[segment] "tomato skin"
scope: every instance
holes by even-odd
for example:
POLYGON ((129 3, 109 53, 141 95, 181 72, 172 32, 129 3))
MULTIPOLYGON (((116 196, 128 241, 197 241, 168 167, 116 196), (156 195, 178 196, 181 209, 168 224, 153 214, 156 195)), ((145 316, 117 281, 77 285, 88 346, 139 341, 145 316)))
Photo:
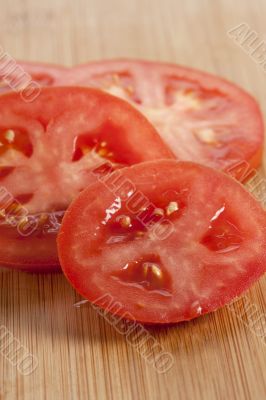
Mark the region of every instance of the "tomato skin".
POLYGON ((14 202, 18 200, 22 201, 26 215, 35 218, 37 225, 36 230, 28 236, 19 235, 15 227, 5 226, 5 219, 0 219, 0 231, 3 235, 0 256, 0 264, 33 272, 59 270, 59 264, 55 239, 60 222, 55 215, 63 213, 73 198, 88 185, 94 182, 96 178, 92 171, 97 165, 109 161, 100 151, 105 153, 107 147, 113 154, 112 165, 116 168, 148 160, 174 157, 150 123, 138 111, 122 100, 96 89, 63 87, 54 87, 43 89, 33 103, 24 103, 18 93, 7 93, 0 96, 0 129, 3 137, 7 136, 6 147, 0 155, 0 188, 5 190, 14 202), (85 152, 77 161, 73 159, 74 148, 80 135, 92 140, 94 148, 85 152), (95 140, 106 141, 104 149, 95 150, 95 140))
MULTIPOLYGON (((115 181, 115 177, 119 173, 134 184, 137 190, 142 192, 154 203, 158 202, 166 191, 191 188, 185 200, 189 204, 175 224, 175 231, 168 237, 166 242, 146 239, 142 242, 130 241, 123 243, 113 241, 110 248, 102 223, 105 212, 117 197, 123 193, 118 191, 112 194, 105 184, 99 182, 84 190, 71 205, 65 214, 57 241, 60 261, 63 271, 70 282, 79 293, 95 305, 119 316, 149 324, 157 324, 174 323, 192 319, 221 307, 248 289, 266 271, 266 255, 264 250, 266 243, 266 214, 255 200, 241 185, 225 174, 190 162, 181 162, 169 160, 143 163, 113 173, 111 181, 115 181), (123 281, 116 278, 125 270, 124 265, 143 257, 143 250, 162 256, 162 265, 170 275, 172 287, 165 281, 163 291, 143 289, 137 281, 133 284, 131 274, 123 281), (228 220, 231 231, 227 239, 231 243, 222 246, 224 238, 218 232, 228 220), (210 242, 206 245, 205 235, 214 230, 214 237, 219 246, 213 249, 210 242), (227 213, 222 221, 217 217, 217 211, 223 204, 227 213), (117 306, 116 310, 106 303, 108 295, 117 306), (241 232, 239 243, 235 243, 234 232, 241 232), (218 227, 210 227, 217 219, 218 227), (201 221, 197 228, 196 221, 201 221), (165 294, 165 287, 169 293, 165 294)), ((129 212, 127 207, 122 206, 121 213, 129 212)))
MULTIPOLYGON (((6 253, 4 259, 2 255, 0 266, 9 269, 13 269, 25 272, 34 273, 53 273, 62 272, 59 262, 57 253, 57 249, 55 243, 56 238, 55 236, 45 240, 45 246, 42 246, 39 241, 44 239, 31 239, 29 244, 29 240, 21 241, 20 243, 16 242, 17 252, 16 256, 12 251, 6 253), (29 253, 32 253, 32 258, 29 257, 29 253)), ((6 249, 12 248, 14 241, 5 238, 1 238, 1 242, 6 249)))

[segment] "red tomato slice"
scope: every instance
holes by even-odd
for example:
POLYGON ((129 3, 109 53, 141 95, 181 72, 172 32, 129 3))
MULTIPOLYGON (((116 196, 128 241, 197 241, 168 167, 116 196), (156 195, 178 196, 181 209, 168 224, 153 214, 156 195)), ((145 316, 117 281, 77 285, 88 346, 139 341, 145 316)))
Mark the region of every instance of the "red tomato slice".
POLYGON ((200 315, 213 311, 227 303, 247 289, 265 272, 266 266, 266 214, 252 196, 237 182, 223 173, 191 162, 178 162, 173 159, 139 164, 99 178, 99 181, 83 191, 68 209, 64 217, 58 239, 59 258, 64 272, 74 287, 88 300, 114 314, 146 323, 173 323, 194 318, 200 315))
POLYGON ((97 87, 128 101, 141 111, 151 121, 178 159, 194 161, 219 169, 232 171, 232 167, 242 161, 248 161, 251 167, 257 167, 261 164, 263 140, 263 123, 261 113, 255 100, 247 93, 235 85, 221 78, 196 70, 171 64, 143 61, 115 60, 91 63, 74 68, 64 75, 65 84, 86 85, 97 87))
MULTIPOLYGON (((130 102, 142 112, 156 127, 165 141, 173 151, 178 159, 195 161, 216 168, 228 171, 237 178, 243 178, 238 173, 239 163, 248 162, 251 170, 258 167, 261 163, 263 142, 263 123, 261 113, 255 100, 247 93, 235 85, 223 79, 203 72, 172 64, 142 61, 124 60, 109 60, 82 65, 72 68, 67 68, 46 64, 21 62, 20 66, 31 75, 32 79, 45 86, 82 85, 97 87, 126 100, 130 102)), ((2 81, 2 91, 10 90, 6 82, 2 81)))
MULTIPOLYGON (((110 160, 113 169, 148 160, 174 157, 155 130, 145 118, 126 102, 95 89, 94 88, 44 88, 33 103, 25 103, 17 93, 10 93, 0 96, 0 209, 1 213, 0 226, 1 241, 0 258, 0 265, 14 266, 29 270, 43 270, 54 269, 58 264, 58 260, 55 239, 64 211, 75 196, 85 187, 95 181, 95 175, 91 173, 92 168, 110 160)), ((104 173, 104 167, 98 169, 99 174, 104 173)))
POLYGON ((43 63, 27 62, 22 62, 13 63, 4 58, 2 65, 0 62, 0 94, 11 91, 19 91, 28 82, 32 81, 36 82, 41 86, 59 86, 64 72, 68 71, 68 68, 61 66, 43 63))

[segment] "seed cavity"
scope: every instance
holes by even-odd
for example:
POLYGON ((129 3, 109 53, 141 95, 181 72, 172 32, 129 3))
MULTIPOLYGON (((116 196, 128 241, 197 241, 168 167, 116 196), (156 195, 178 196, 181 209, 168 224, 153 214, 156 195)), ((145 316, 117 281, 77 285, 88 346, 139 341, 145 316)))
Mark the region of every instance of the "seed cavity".
MULTIPOLYGON (((72 161, 78 161, 84 156, 91 152, 101 157, 113 162, 114 160, 114 153, 108 148, 108 144, 106 140, 99 141, 93 134, 84 134, 79 136, 75 138, 74 143, 74 147, 72 157, 72 161)), ((101 129, 104 130, 104 127, 101 129)))
POLYGON ((144 256, 137 260, 127 263, 122 269, 117 272, 113 274, 113 278, 118 279, 122 282, 129 285, 143 288, 149 291, 156 291, 165 296, 171 296, 171 280, 170 276, 168 272, 162 264, 159 257, 153 254, 149 254, 144 256))
POLYGON ((107 146, 107 142, 106 141, 102 141, 96 146, 95 147, 95 152, 100 156, 104 158, 112 158, 114 155, 114 153, 108 150, 107 146))
POLYGON ((159 279, 160 281, 163 277, 163 274, 159 266, 160 265, 158 265, 154 263, 147 262, 143 263, 143 268, 144 276, 147 278, 149 274, 151 274, 153 278, 159 279))
POLYGON ((212 218, 211 218, 209 227, 206 233, 200 242, 210 250, 219 253, 225 253, 234 251, 240 248, 243 241, 243 232, 240 231, 237 226, 232 219, 232 217, 226 207, 224 203, 216 212, 212 218))
POLYGON ((130 228, 132 226, 131 222, 131 218, 128 216, 125 215, 117 217, 116 221, 119 222, 119 223, 122 228, 130 228))
POLYGON ((32 156, 33 147, 28 134, 25 130, 19 128, 13 127, 12 128, 6 127, 2 127, 0 130, 0 153, 1 155, 10 150, 15 150, 21 152, 28 157, 32 156))

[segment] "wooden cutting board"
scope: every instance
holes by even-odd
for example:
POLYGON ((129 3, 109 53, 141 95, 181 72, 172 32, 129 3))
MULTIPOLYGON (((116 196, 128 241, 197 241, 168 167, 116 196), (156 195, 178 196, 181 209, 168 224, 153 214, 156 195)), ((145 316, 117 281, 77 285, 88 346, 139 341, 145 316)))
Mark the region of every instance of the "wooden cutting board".
MULTIPOLYGON (((228 307, 192 322, 159 329, 150 329, 149 333, 165 351, 173 355, 174 365, 166 373, 158 373, 153 364, 158 353, 152 351, 150 363, 120 334, 94 310, 86 304, 79 307, 74 306, 80 299, 62 275, 30 275, 21 273, 3 272, 0 276, 1 285, 0 296, 0 398, 7 400, 75 400, 79 399, 102 400, 108 399, 123 400, 201 400, 264 400, 266 396, 266 349, 265 344, 266 278, 261 279, 234 307, 228 307), (13 364, 4 352, 3 338, 8 333, 11 338, 15 338, 38 363, 34 372, 28 375, 14 357, 13 364)), ((228 30, 246 21, 262 41, 266 32, 265 24, 266 2, 262 0, 223 0, 219 1, 203 0, 47 0, 43 2, 31 0, 9 2, 2 0, 0 18, 0 45, 12 56, 17 59, 46 61, 71 65, 97 59, 117 57, 133 57, 176 62, 219 74, 234 81, 248 90, 258 99, 265 115, 266 101, 266 75, 250 56, 227 35, 228 30)))

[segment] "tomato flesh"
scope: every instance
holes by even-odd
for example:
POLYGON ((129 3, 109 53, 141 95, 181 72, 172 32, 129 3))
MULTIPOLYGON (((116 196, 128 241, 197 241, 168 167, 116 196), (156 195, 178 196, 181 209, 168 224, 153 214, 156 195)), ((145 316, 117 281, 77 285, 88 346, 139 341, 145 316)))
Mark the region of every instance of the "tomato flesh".
MULTIPOLYGON (((94 62, 70 68, 45 64, 24 62, 19 65, 31 75, 32 79, 44 86, 56 86, 75 85, 95 87, 122 98, 138 108, 153 124, 179 160, 189 160, 226 171, 241 179, 234 171, 238 169, 239 163, 248 162, 250 170, 257 167, 261 164, 263 149, 263 137, 264 133, 263 120, 259 107, 255 100, 246 92, 232 83, 213 75, 182 66, 165 63, 123 59, 94 62)), ((10 90, 9 86, 3 81, 2 91, 10 90)))
POLYGON ((87 85, 99 88, 124 99, 128 101, 141 111, 153 124, 179 160, 195 161, 211 167, 226 170, 245 160, 249 162, 251 167, 257 168, 261 164, 263 143, 263 119, 259 108, 255 100, 247 93, 235 85, 221 78, 196 70, 172 64, 133 60, 111 60, 85 64, 75 67, 67 72, 63 77, 67 84, 87 85))
POLYGON ((25 103, 16 92, 0 96, 0 203, 2 215, 0 222, 1 239, 0 262, 3 265, 19 267, 32 271, 59 269, 55 238, 59 228, 64 211, 79 192, 96 180, 96 175, 90 171, 99 165, 98 176, 105 162, 111 163, 112 170, 144 161, 162 158, 175 158, 150 123, 138 112, 126 102, 95 89, 62 87, 63 88, 43 88, 39 96, 31 103, 25 103))
POLYGON ((266 256, 265 252, 266 238, 265 230, 266 216, 260 206, 242 186, 224 173, 189 162, 180 162, 173 160, 162 160, 154 162, 146 162, 99 177, 98 181, 83 191, 71 205, 65 214, 57 241, 61 265, 67 277, 80 294, 96 305, 106 308, 106 296, 112 298, 114 303, 119 305, 118 310, 106 310, 121 316, 146 323, 172 323, 191 319, 215 310, 227 303, 247 289, 266 271, 266 256))

